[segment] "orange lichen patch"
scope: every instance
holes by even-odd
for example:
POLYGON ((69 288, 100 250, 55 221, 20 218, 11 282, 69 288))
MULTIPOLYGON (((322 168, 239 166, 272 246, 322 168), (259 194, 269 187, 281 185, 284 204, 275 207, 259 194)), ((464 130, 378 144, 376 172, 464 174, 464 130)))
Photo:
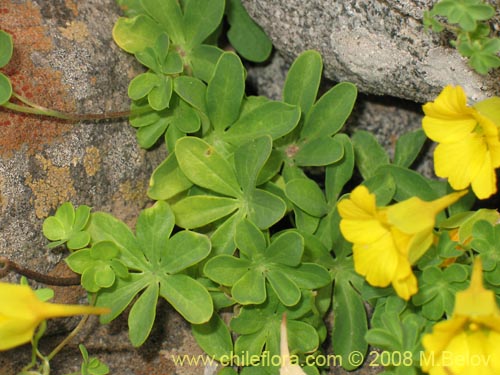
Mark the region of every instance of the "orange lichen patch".
POLYGON ((33 197, 29 202, 35 206, 35 213, 38 218, 43 218, 48 216, 52 210, 56 209, 61 204, 67 201, 72 197, 76 195, 76 193, 70 173, 69 167, 58 167, 53 165, 51 161, 46 159, 40 155, 36 155, 36 158, 39 162, 43 171, 45 172, 45 177, 35 180, 31 174, 26 177, 25 184, 30 187, 33 193, 33 197))
POLYGON ((66 39, 71 40, 77 42, 84 42, 89 36, 89 32, 86 24, 82 22, 78 21, 74 21, 70 23, 65 27, 58 28, 61 33, 66 39))
POLYGON ((77 2, 76 0, 65 0, 65 4, 68 9, 72 11, 72 12, 75 17, 78 15, 78 11, 77 2))
POLYGON ((116 213, 118 218, 126 223, 129 227, 134 228, 136 223, 138 210, 144 207, 144 206, 148 200, 146 192, 147 192, 147 181, 139 180, 141 181, 131 181, 127 180, 120 184, 117 191, 113 195, 111 200, 112 204, 110 211, 116 213))
MULTIPOLYGON (((13 35, 14 47, 13 60, 1 71, 10 77, 15 92, 42 106, 68 112, 75 112, 75 103, 71 98, 67 87, 62 84, 62 76, 61 72, 49 68, 36 66, 31 57, 36 54, 43 56, 51 52, 54 47, 49 36, 51 32, 44 24, 38 7, 29 0, 20 4, 9 1, 2 1, 1 12, 1 28, 13 35)), ((2 133, 0 140, 0 155, 7 156, 26 145, 26 153, 33 154, 42 149, 45 144, 53 142, 69 131, 72 125, 67 122, 29 115, 19 114, 0 108, 0 125, 2 133)))
POLYGON ((100 170, 101 164, 101 158, 99 149, 93 146, 91 146, 86 148, 85 153, 83 160, 83 164, 86 172, 88 176, 93 176, 100 170))

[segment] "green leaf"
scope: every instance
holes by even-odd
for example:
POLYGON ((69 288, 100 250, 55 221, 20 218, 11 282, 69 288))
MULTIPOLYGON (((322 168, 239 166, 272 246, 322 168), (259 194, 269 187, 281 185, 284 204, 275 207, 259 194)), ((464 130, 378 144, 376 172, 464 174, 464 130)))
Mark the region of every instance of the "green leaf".
POLYGON ((160 200, 167 200, 184 191, 190 188, 193 184, 184 174, 178 165, 176 157, 174 153, 170 153, 168 157, 153 171, 149 184, 148 195, 151 199, 160 200))
POLYGON ((500 50, 500 38, 489 39, 483 40, 476 40, 471 42, 469 41, 461 42, 457 47, 459 52, 463 55, 470 58, 469 64, 480 74, 487 74, 491 69, 500 67, 500 59, 497 54, 500 50))
POLYGON ((180 167, 183 173, 195 184, 222 194, 240 198, 242 194, 234 171, 232 167, 224 157, 217 152, 215 148, 203 140, 195 137, 185 137, 178 140, 176 144, 176 156, 180 167))
POLYGON ((343 145, 343 154, 340 160, 326 167, 325 180, 325 193, 328 202, 336 202, 342 191, 346 183, 351 179, 354 169, 354 149, 350 139, 346 134, 336 134, 333 138, 343 145))
POLYGON ((232 286, 249 271, 250 261, 225 254, 221 254, 209 259, 205 265, 203 271, 206 276, 217 283, 227 286, 232 286))
POLYGON ((211 237, 212 246, 213 250, 213 254, 232 254, 235 249, 234 236, 236 225, 241 221, 244 216, 243 210, 240 210, 222 222, 213 233, 211 237))
POLYGON ((486 20, 492 17, 495 13, 495 9, 489 4, 482 4, 477 1, 463 0, 442 0, 435 4, 432 10, 434 14, 447 17, 450 23, 456 23, 460 25, 460 27, 466 31, 473 31, 476 27, 476 21, 486 20))
POLYGON ((114 319, 128 306, 136 295, 148 285, 149 281, 140 275, 132 273, 129 279, 126 280, 118 278, 115 283, 111 288, 100 290, 96 297, 96 306, 105 307, 112 309, 109 314, 101 315, 100 322, 104 324, 111 322, 114 319))
MULTIPOLYGON (((143 50, 135 53, 136 59, 142 64, 150 69, 155 73, 161 73, 161 68, 159 58, 156 51, 151 47, 147 47, 143 50)), ((165 33, 161 33, 157 39, 160 40, 169 37, 165 33)), ((168 46, 167 49, 168 52, 168 46)))
POLYGON ((227 15, 230 26, 227 36, 231 44, 241 56, 248 60, 255 62, 263 62, 269 57, 272 50, 272 43, 263 30, 251 19, 242 5, 240 0, 229 0, 228 4, 227 15))
POLYGON ((108 214, 100 212, 97 212, 92 215, 88 230, 91 236, 93 242, 105 241, 109 241, 113 242, 120 247, 121 255, 121 259, 130 269, 148 269, 148 263, 135 237, 131 231, 123 222, 108 214))
POLYGON ((181 227, 188 229, 197 228, 208 224, 226 216, 238 209, 241 204, 239 201, 232 198, 203 195, 198 196, 189 196, 177 202, 172 206, 176 219, 176 224, 181 227))
POLYGON ((290 181, 286 184, 285 191, 287 197, 300 208, 310 215, 318 217, 324 216, 327 212, 327 203, 324 195, 320 188, 313 180, 301 178, 297 178, 290 181))
POLYGON ((230 356, 233 349, 233 344, 230 332, 227 326, 218 314, 214 314, 208 323, 197 325, 192 325, 192 332, 195 339, 198 344, 208 355, 217 360, 220 360, 222 356, 230 356))
POLYGON ((213 75, 215 70, 216 65, 220 57, 224 51, 219 48, 215 46, 205 45, 201 45, 192 49, 188 55, 191 63, 191 67, 193 71, 194 76, 206 82, 209 82, 213 75))
POLYGON ((139 216, 136 225, 136 237, 139 245, 143 250, 144 254, 150 263, 159 264, 161 254, 166 250, 167 242, 174 227, 175 223, 174 215, 169 205, 163 201, 157 201, 153 206, 142 211, 139 216))
POLYGON ((151 90, 159 84, 159 76, 155 74, 151 73, 143 73, 133 78, 128 87, 128 96, 133 100, 138 100, 143 98, 151 92, 151 90))
POLYGON ((290 104, 299 106, 303 114, 307 115, 315 101, 318 91, 323 67, 321 55, 316 50, 310 50, 302 53, 295 59, 288 72, 283 90, 283 101, 290 104))
POLYGON ((207 0, 203 1, 193 0, 187 0, 184 6, 184 17, 183 21, 186 41, 188 49, 202 43, 209 35, 215 31, 221 22, 224 12, 225 4, 225 0, 207 0))
POLYGON ((159 111, 166 109, 169 105, 173 90, 173 82, 171 77, 167 76, 163 76, 158 79, 157 83, 151 90, 148 95, 148 103, 154 110, 159 111))
POLYGON ((319 217, 308 214, 297 206, 293 204, 293 210, 295 223, 295 227, 301 232, 308 233, 310 234, 315 233, 320 221, 319 217))
POLYGON ((231 291, 233 299, 242 305, 263 303, 266 299, 265 279, 261 271, 253 269, 245 273, 233 286, 231 291))
POLYGON ((141 0, 141 4, 143 8, 148 14, 152 18, 159 23, 161 27, 165 30, 171 39, 176 44, 184 44, 183 25, 183 18, 180 6, 177 0, 141 0))
POLYGON ((269 157, 272 149, 272 139, 268 136, 262 136, 247 143, 237 149, 234 154, 234 159, 236 174, 240 185, 243 191, 248 191, 256 186, 257 177, 259 173, 269 157))
POLYGON ((394 198, 399 201, 411 198, 413 195, 427 201, 433 200, 439 198, 439 194, 434 187, 431 180, 427 179, 420 174, 414 171, 394 165, 386 165, 380 167, 377 172, 377 174, 390 174, 396 184, 396 194, 394 198))
POLYGON ((151 283, 141 295, 134 304, 131 309, 128 317, 129 335, 131 341, 134 346, 138 347, 142 345, 150 334, 156 315, 156 308, 159 292, 158 283, 151 283))
POLYGON ((207 236, 195 232, 187 231, 180 231, 169 239, 164 253, 162 253, 161 262, 164 271, 171 274, 179 272, 199 262, 204 259, 210 254, 211 244, 207 236))
POLYGON ((43 226, 43 233, 46 238, 52 241, 55 241, 61 239, 66 239, 67 234, 65 224, 55 216, 52 216, 45 219, 43 226))
POLYGON ((82 248, 88 245, 90 241, 90 236, 84 229, 88 222, 90 217, 90 207, 84 205, 80 206, 76 211, 70 202, 65 202, 57 209, 55 215, 47 218, 43 224, 43 233, 50 241, 56 241, 49 245, 52 247, 65 243, 69 249, 74 250, 82 248))
POLYGON ((192 133, 196 132, 200 129, 201 123, 200 118, 195 110, 183 101, 180 101, 178 106, 174 109, 174 116, 172 120, 172 124, 176 127, 181 134, 192 133))
POLYGON ((325 166, 337 162, 342 158, 344 150, 342 144, 334 137, 321 137, 306 141, 299 145, 299 151, 294 156, 295 165, 303 167, 316 166, 325 166))
POLYGON ((13 89, 10 81, 9 78, 2 73, 0 71, 0 105, 2 105, 8 102, 12 95, 13 89))
POLYGON ((215 68, 213 75, 208 84, 206 95, 207 111, 213 127, 216 131, 222 131, 229 127, 239 117, 241 105, 245 89, 245 70, 238 56, 233 53, 225 52, 220 57, 215 68))
POLYGON ((263 234, 261 230, 252 222, 244 218, 242 221, 238 223, 236 227, 235 238, 235 243, 238 248, 242 254, 249 258, 253 258, 258 257, 263 254, 264 249, 267 247, 266 239, 263 234))
POLYGON ((427 139, 423 129, 418 130, 406 133, 397 139, 393 161, 394 164, 403 167, 410 167, 420 153, 421 149, 427 139))
POLYGON ((73 272, 81 274, 92 262, 90 255, 90 249, 83 249, 73 253, 66 257, 65 261, 73 272))
POLYGON ((113 38, 118 46, 127 52, 134 54, 143 50, 147 47, 154 45, 158 37, 162 32, 162 30, 157 23, 153 21, 150 17, 143 15, 137 15, 136 17, 130 18, 126 18, 120 17, 115 24, 112 31, 113 38))
POLYGON ((348 360, 351 353, 355 352, 359 352, 364 356, 367 350, 367 344, 364 338, 367 331, 367 323, 365 310, 361 296, 356 292, 348 282, 339 280, 334 283, 333 304, 334 318, 332 336, 333 347, 335 354, 340 355, 342 359, 342 367, 349 371, 356 369, 360 364, 354 365, 348 360))
POLYGON ((287 274, 289 278, 297 284, 300 288, 307 289, 318 289, 323 287, 332 282, 329 272, 322 266, 318 264, 312 263, 301 263, 298 267, 288 270, 287 274))
POLYGON ((301 138, 309 139, 332 135, 338 132, 342 127, 352 111, 357 95, 357 91, 356 86, 351 83, 344 82, 336 85, 329 90, 313 105, 305 120, 301 133, 301 138))
POLYGON ((136 137, 137 135, 137 140, 140 146, 145 149, 151 148, 159 139, 165 132, 167 128, 170 124, 170 119, 166 118, 161 118, 160 120, 153 124, 146 126, 141 127, 137 130, 136 137))
POLYGON ((297 285, 292 281, 290 279, 285 272, 282 272, 278 269, 272 269, 267 272, 266 277, 271 287, 276 294, 281 303, 286 306, 292 306, 296 305, 299 301, 301 296, 301 292, 297 285))
POLYGON ((275 237, 270 245, 267 249, 265 255, 268 262, 281 264, 293 267, 299 265, 301 260, 304 247, 304 239, 297 231, 287 231, 275 237))
POLYGON ((13 53, 13 45, 12 36, 6 32, 2 30, 0 30, 0 68, 1 68, 7 65, 11 58, 13 53))
POLYGON ((356 163, 357 167, 364 179, 367 179, 375 174, 380 166, 389 164, 389 158, 383 147, 379 144, 374 135, 366 131, 357 131, 351 138, 354 147, 356 163))
POLYGON ((371 193, 375 194, 376 198, 376 202, 377 206, 381 206, 388 205, 393 199, 395 195, 397 190, 395 181, 391 174, 383 173, 379 173, 364 181, 362 185, 366 186, 371 193))
POLYGON ((186 102, 195 108, 205 113, 207 112, 205 99, 206 95, 206 91, 207 87, 200 79, 194 77, 184 76, 180 76, 175 78, 174 83, 174 91, 186 102))
POLYGON ((204 286, 197 281, 186 275, 182 274, 177 274, 164 277, 160 280, 160 295, 166 299, 187 321, 193 324, 200 324, 208 322, 212 315, 213 311, 213 306, 212 299, 204 286))
POLYGON ((266 229, 268 228, 277 222, 285 215, 286 209, 286 203, 279 197, 267 191, 260 189, 255 189, 248 198, 248 218, 256 224, 261 229, 266 229))
POLYGON ((184 63, 180 54, 176 51, 172 50, 168 54, 166 58, 163 62, 161 72, 167 75, 175 75, 183 72, 184 68, 184 63))
POLYGON ((274 139, 279 138, 293 130, 298 123, 300 116, 300 111, 298 107, 279 102, 275 102, 271 101, 255 108, 245 114, 234 123, 224 135, 224 140, 235 145, 241 145, 258 137, 269 135, 274 139))

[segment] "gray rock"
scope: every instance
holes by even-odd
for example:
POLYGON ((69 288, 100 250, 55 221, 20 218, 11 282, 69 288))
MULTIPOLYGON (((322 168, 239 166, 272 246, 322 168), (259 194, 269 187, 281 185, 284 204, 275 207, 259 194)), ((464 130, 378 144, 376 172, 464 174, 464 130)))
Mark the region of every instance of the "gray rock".
MULTIPOLYGON (((67 200, 76 205, 87 204, 96 210, 109 211, 132 225, 138 213, 148 202, 146 191, 149 177, 153 169, 165 156, 164 147, 150 153, 140 149, 135 139, 135 132, 124 119, 95 122, 72 123, 46 118, 18 114, 0 109, 0 124, 3 128, 0 149, 0 255, 8 257, 24 266, 43 272, 49 272, 62 258, 61 252, 48 250, 42 232, 42 221, 67 200)), ((142 69, 135 59, 119 49, 112 40, 111 31, 114 23, 119 14, 119 9, 114 0, 89 0, 81 2, 9 1, 4 6, 7 11, 2 14, 2 27, 14 36, 14 57, 4 71, 12 78, 14 90, 39 105, 68 112, 90 114, 108 113, 128 110, 127 87, 131 74, 137 74, 142 69)))
POLYGON ((386 95, 422 102, 432 100, 446 84, 462 85, 472 100, 478 100, 500 92, 498 84, 499 73, 484 77, 472 71, 464 58, 448 45, 447 40, 437 35, 425 32, 422 23, 423 11, 431 8, 433 0, 366 0, 348 1, 314 0, 305 1, 299 0, 241 0, 249 13, 263 28, 271 38, 277 50, 290 62, 304 50, 315 49, 323 55, 325 66, 325 75, 335 81, 351 81, 367 94, 386 95))

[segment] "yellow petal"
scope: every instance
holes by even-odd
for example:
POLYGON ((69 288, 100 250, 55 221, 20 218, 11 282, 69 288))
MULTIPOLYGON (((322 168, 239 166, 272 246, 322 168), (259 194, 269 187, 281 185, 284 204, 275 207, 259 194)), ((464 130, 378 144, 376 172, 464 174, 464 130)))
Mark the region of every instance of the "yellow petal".
POLYGON ((387 208, 387 214, 388 222, 396 227, 401 231, 410 234, 425 231, 431 231, 435 224, 435 218, 438 213, 457 201, 468 192, 463 191, 450 194, 433 201, 424 201, 417 197, 413 197, 393 205, 387 208))
POLYGON ((443 143, 451 143, 459 141, 473 132, 473 131, 477 125, 476 119, 471 116, 469 116, 462 118, 448 118, 442 119, 433 117, 425 116, 422 121, 423 129, 428 138, 436 142, 443 143))
POLYGON ((477 257, 474 262, 470 285, 466 290, 456 293, 456 298, 454 310, 454 315, 465 316, 472 319, 480 317, 492 317, 496 316, 500 317, 500 311, 496 303, 495 295, 493 291, 484 288, 483 283, 482 263, 479 257, 477 257))
POLYGON ((497 192, 497 181, 495 169, 492 165, 491 160, 489 152, 485 157, 481 166, 476 176, 472 178, 471 186, 476 196, 480 199, 486 199, 488 198, 497 192))
POLYGON ((485 143, 482 138, 476 135, 472 135, 459 142, 448 144, 439 144, 436 148, 434 154, 435 172, 438 177, 448 178, 449 183, 454 189, 459 190, 467 188, 480 171, 487 153, 487 148, 485 143))
POLYGON ((500 126, 500 97, 492 97, 477 103, 473 107, 477 109, 482 115, 490 119, 494 123, 498 126, 500 126))
POLYGON ((407 277, 401 278, 396 277, 392 282, 392 285, 399 297, 407 301, 411 298, 410 297, 417 293, 418 289, 417 282, 416 278, 410 268, 410 272, 407 277))
POLYGON ((370 245, 360 245, 354 244, 353 251, 354 266, 357 273, 364 276, 369 284, 378 287, 385 287, 389 285, 393 279, 399 264, 399 255, 391 236, 389 234, 370 245))
POLYGON ((457 316, 445 321, 442 321, 434 325, 433 328, 432 333, 424 335, 422 339, 422 344, 425 350, 429 354, 433 352, 437 354, 441 352, 446 349, 453 337, 457 335, 462 329, 467 322, 467 318, 457 316))
POLYGON ((30 341, 37 326, 44 320, 48 318, 77 315, 96 314, 103 314, 109 312, 109 309, 95 307, 91 306, 71 305, 53 304, 40 301, 29 286, 5 283, 0 282, 0 350, 6 350, 30 341))

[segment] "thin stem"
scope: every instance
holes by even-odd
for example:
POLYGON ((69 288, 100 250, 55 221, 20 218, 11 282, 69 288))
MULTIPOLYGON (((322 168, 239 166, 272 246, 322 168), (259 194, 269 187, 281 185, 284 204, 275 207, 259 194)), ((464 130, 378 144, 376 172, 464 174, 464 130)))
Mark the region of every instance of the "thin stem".
POLYGON ((3 107, 18 112, 32 114, 52 117, 61 119, 66 120, 76 120, 69 115, 56 111, 47 109, 41 110, 43 109, 24 106, 9 102, 2 104, 3 107))
POLYGON ((83 327, 87 321, 89 317, 89 315, 84 315, 83 317, 75 328, 70 333, 66 338, 62 340, 59 344, 49 355, 45 357, 48 362, 53 359, 53 357, 59 353, 67 344, 70 340, 74 338, 83 327))
POLYGON ((71 286, 80 285, 81 279, 80 275, 76 275, 73 277, 60 277, 52 276, 40 273, 26 268, 21 266, 15 262, 5 257, 0 257, 0 278, 4 277, 12 271, 16 273, 27 277, 28 278, 44 284, 58 286, 71 286))
MULTIPOLYGON (((21 105, 10 102, 4 103, 2 106, 8 109, 18 112, 52 117, 70 121, 74 121, 78 122, 82 121, 101 120, 129 117, 132 113, 131 111, 124 111, 96 114, 74 114, 51 109, 41 106, 18 94, 13 92, 12 96, 25 105, 21 105)), ((143 111, 137 111, 136 113, 140 113, 143 111)))

